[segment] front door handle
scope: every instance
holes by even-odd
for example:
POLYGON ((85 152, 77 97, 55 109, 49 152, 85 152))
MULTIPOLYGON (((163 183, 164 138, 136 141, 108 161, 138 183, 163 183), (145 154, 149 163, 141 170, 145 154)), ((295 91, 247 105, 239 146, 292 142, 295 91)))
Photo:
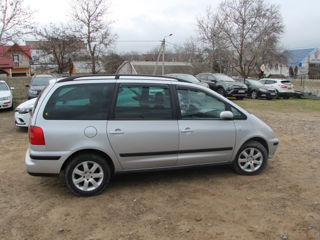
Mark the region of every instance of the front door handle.
POLYGON ((183 130, 181 130, 181 133, 190 134, 194 132, 190 129, 192 128, 187 127, 183 130))
POLYGON ((116 135, 121 135, 125 133, 120 129, 118 128, 113 131, 109 131, 109 134, 116 135))

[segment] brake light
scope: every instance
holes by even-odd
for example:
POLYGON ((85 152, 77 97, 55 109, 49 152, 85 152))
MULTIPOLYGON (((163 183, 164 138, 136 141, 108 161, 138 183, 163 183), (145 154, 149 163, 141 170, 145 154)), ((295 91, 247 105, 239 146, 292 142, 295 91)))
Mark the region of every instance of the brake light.
POLYGON ((29 126, 29 140, 30 144, 35 145, 45 145, 45 143, 43 131, 40 127, 33 126, 29 126))
POLYGON ((282 88, 287 88, 287 86, 282 84, 280 84, 278 85, 282 88))

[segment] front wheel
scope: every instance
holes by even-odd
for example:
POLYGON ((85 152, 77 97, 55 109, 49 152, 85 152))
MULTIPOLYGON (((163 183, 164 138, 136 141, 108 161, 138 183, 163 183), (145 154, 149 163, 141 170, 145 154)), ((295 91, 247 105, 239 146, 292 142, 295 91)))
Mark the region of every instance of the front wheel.
POLYGON ((259 173, 265 168, 267 161, 267 151, 265 147, 260 143, 255 141, 250 141, 246 143, 240 148, 240 149, 233 163, 234 170, 238 173, 244 175, 255 175, 259 173))
POLYGON ((104 158, 98 155, 86 153, 86 154, 79 155, 73 158, 66 168, 65 173, 65 178, 66 184, 69 189, 73 194, 83 196, 90 196, 95 195, 101 193, 105 189, 109 182, 111 174, 110 168, 104 158))
POLYGON ((218 93, 223 96, 225 96, 225 92, 223 88, 219 88, 215 91, 218 93))

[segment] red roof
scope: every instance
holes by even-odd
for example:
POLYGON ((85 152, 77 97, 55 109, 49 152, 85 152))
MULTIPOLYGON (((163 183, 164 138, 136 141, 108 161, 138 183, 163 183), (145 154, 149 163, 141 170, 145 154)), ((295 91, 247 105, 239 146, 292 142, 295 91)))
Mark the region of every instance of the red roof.
POLYGON ((11 57, 11 55, 6 55, 7 52, 13 50, 19 50, 23 51, 31 60, 31 50, 29 46, 20 46, 16 44, 12 45, 14 46, 0 46, 0 68, 12 68, 13 66, 13 61, 11 57))
POLYGON ((24 52, 30 59, 32 58, 31 55, 31 48, 28 46, 20 46, 17 44, 12 45, 14 46, 0 46, 0 57, 2 57, 9 51, 13 50, 17 49, 15 50, 20 50, 24 52))

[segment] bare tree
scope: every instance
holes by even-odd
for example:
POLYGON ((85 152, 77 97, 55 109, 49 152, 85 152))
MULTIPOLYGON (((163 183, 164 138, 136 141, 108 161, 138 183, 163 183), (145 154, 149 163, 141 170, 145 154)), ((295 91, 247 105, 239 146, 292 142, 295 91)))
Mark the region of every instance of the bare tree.
POLYGON ((271 51, 275 51, 280 36, 283 31, 283 25, 278 5, 268 4, 262 0, 224 0, 219 6, 218 11, 214 12, 209 9, 207 12, 207 17, 197 23, 200 34, 205 41, 212 43, 210 48, 228 50, 228 54, 231 58, 229 62, 232 66, 241 76, 245 78, 252 72, 256 70, 257 64, 264 62, 264 58, 268 56, 271 51))
POLYGON ((93 74, 96 73, 96 66, 98 63, 101 56, 105 53, 107 48, 115 41, 116 36, 111 33, 111 29, 110 24, 112 23, 106 21, 107 8, 105 0, 73 0, 73 6, 72 17, 75 23, 76 28, 76 32, 79 37, 84 40, 87 46, 90 58, 91 64, 91 70, 93 74))
POLYGON ((205 16, 197 19, 197 23, 200 41, 204 44, 203 48, 204 56, 206 56, 207 62, 210 66, 211 71, 217 71, 222 72, 223 66, 223 62, 225 62, 225 51, 227 51, 227 46, 223 37, 223 33, 219 27, 219 18, 218 13, 213 12, 211 8, 207 8, 205 16))
POLYGON ((118 68, 124 61, 124 59, 119 55, 115 53, 112 52, 103 58, 103 62, 104 70, 109 74, 115 74, 118 68))
POLYGON ((32 18, 33 12, 29 9, 23 6, 23 0, 1 0, 0 3, 0 44, 6 44, 7 42, 14 41, 20 38, 24 34, 29 33, 33 25, 32 18))
POLYGON ((73 55, 84 49, 84 43, 78 38, 75 35, 68 26, 64 25, 56 25, 52 24, 41 28, 36 31, 37 36, 42 40, 39 41, 38 48, 42 53, 40 57, 47 58, 50 56, 53 58, 53 62, 58 65, 58 73, 63 73, 71 67, 69 65, 72 61, 73 55))
POLYGON ((233 58, 233 62, 235 69, 242 77, 246 78, 250 73, 256 69, 257 60, 260 56, 263 61, 264 52, 270 52, 271 48, 275 49, 284 28, 278 5, 268 4, 263 1, 265 0, 226 0, 220 5, 219 14, 219 27, 228 45, 234 54, 233 58))

